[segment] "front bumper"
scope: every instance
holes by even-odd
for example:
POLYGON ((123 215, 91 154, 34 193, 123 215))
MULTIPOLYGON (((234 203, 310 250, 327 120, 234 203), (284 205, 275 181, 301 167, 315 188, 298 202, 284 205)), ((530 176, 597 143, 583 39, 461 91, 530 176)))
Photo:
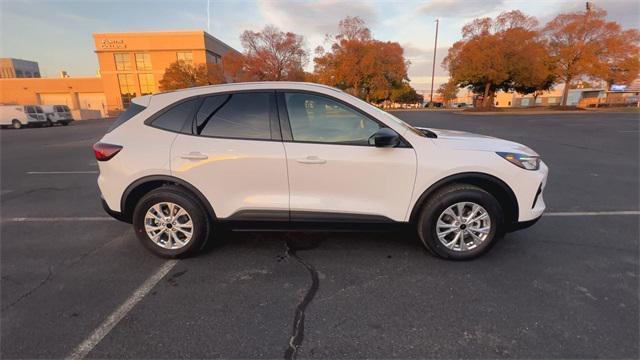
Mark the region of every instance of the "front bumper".
POLYGON ((508 232, 512 232, 525 229, 530 227, 537 223, 540 219, 542 216, 537 217, 537 218, 530 220, 518 222, 512 225, 508 230, 508 232))

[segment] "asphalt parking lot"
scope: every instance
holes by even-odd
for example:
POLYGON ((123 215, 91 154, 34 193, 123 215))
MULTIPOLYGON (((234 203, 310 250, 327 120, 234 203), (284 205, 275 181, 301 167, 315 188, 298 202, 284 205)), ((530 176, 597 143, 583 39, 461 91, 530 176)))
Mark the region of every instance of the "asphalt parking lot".
POLYGON ((487 116, 407 111, 396 114, 414 125, 465 130, 522 142, 539 152, 551 170, 545 198, 550 214, 530 229, 508 235, 485 256, 470 262, 442 261, 427 254, 412 233, 233 233, 198 257, 171 262, 154 257, 138 243, 129 225, 107 219, 98 201, 97 167, 90 148, 106 129, 111 121, 90 121, 65 127, 0 131, 1 149, 1 358, 57 358, 69 356, 96 358, 286 358, 639 358, 639 114, 601 113, 514 116, 508 115, 487 116), (293 341, 298 347, 295 355, 289 349, 295 320, 299 326, 293 341), (289 245, 297 256, 286 253, 289 245))

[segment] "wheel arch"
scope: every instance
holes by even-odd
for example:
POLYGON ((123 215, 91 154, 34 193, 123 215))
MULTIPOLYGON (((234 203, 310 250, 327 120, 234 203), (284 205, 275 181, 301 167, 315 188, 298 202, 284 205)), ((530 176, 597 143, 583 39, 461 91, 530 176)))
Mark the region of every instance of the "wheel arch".
POLYGON ((172 176, 166 175, 149 175, 141 178, 135 181, 128 186, 123 193, 121 199, 121 205, 122 217, 128 222, 132 221, 133 212, 138 201, 147 193, 160 187, 169 185, 178 186, 195 196, 205 208, 211 220, 216 220, 215 212, 211 204, 203 194, 194 186, 188 182, 172 176))
POLYGON ((505 219, 507 227, 509 228, 518 222, 519 208, 516 196, 512 189, 503 181, 495 176, 484 173, 476 172, 466 172, 448 176, 439 180, 426 189, 421 195, 413 206, 410 215, 410 222, 415 223, 423 206, 435 192, 446 186, 456 183, 461 183, 474 185, 479 187, 493 195, 497 199, 505 214, 505 219))

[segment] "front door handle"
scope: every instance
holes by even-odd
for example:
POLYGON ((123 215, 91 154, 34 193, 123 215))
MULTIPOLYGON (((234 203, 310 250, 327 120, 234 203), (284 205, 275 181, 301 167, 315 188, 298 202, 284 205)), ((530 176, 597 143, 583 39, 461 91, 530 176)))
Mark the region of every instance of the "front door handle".
POLYGON ((325 164, 326 162, 327 161, 316 156, 306 156, 308 157, 304 158, 297 159, 297 162, 304 164, 325 164))
POLYGON ((208 159, 208 156, 205 154, 198 152, 191 152, 187 154, 183 154, 181 157, 182 159, 193 160, 204 160, 208 159))

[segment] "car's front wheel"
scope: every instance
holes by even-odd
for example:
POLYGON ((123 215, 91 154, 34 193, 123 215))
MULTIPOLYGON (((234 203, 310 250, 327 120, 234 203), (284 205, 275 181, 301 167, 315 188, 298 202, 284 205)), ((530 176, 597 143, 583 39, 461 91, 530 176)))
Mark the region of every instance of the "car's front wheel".
POLYGON ((447 259, 462 260, 474 258, 487 251, 501 235, 503 231, 504 216, 500 204, 493 195, 476 186, 465 184, 455 184, 442 189, 432 196, 423 209, 418 222, 418 234, 426 248, 436 255, 447 259))
POLYGON ((20 129, 22 127, 22 123, 18 120, 14 119, 13 121, 12 119, 12 128, 16 129, 20 129))
POLYGON ((183 257, 193 254, 203 247, 211 233, 211 225, 205 209, 194 196, 178 187, 174 186, 166 186, 154 190, 143 196, 135 208, 133 216, 133 224, 137 237, 146 247, 159 256, 172 258, 183 257))

